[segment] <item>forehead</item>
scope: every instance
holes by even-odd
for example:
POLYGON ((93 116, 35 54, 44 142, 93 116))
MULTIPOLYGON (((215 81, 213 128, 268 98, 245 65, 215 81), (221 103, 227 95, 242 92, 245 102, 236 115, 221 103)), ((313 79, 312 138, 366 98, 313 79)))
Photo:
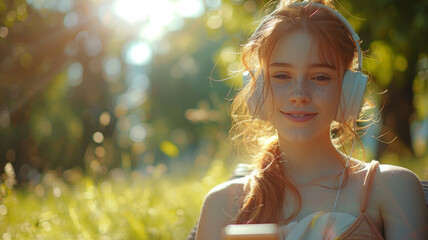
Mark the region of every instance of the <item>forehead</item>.
POLYGON ((288 63, 296 67, 300 66, 304 66, 308 64, 321 63, 326 63, 320 57, 319 51, 318 44, 308 32, 303 30, 297 30, 290 33, 284 35, 280 37, 275 46, 272 53, 269 64, 276 63, 288 63))

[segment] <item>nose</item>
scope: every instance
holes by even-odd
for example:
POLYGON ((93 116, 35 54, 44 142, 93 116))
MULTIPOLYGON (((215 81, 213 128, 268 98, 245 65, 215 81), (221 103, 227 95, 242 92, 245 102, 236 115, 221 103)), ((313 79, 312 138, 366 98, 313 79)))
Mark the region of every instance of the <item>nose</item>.
POLYGON ((290 96, 289 97, 289 101, 294 104, 304 104, 308 103, 312 100, 308 87, 303 79, 300 79, 296 80, 291 88, 290 96))

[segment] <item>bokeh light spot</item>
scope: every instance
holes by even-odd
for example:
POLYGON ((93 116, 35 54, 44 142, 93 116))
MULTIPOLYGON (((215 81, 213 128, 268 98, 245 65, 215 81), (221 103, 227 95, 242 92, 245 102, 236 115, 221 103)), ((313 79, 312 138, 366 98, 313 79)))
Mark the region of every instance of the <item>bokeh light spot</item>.
POLYGON ((218 9, 221 5, 221 0, 206 0, 206 4, 208 8, 208 9, 213 10, 214 10, 218 9))
POLYGON ((27 9, 27 5, 25 4, 20 4, 19 6, 18 4, 17 11, 17 20, 21 21, 22 22, 26 20, 28 16, 27 9))
POLYGON ((221 27, 223 23, 222 19, 221 17, 217 15, 214 15, 209 17, 206 23, 209 28, 213 29, 217 29, 221 27))
POLYGON ((125 79, 128 87, 131 88, 137 88, 143 91, 146 91, 148 88, 150 84, 150 81, 147 75, 138 73, 137 74, 133 74, 125 79))
POLYGON ((44 6, 43 7, 47 9, 54 9, 56 6, 56 1, 54 0, 44 0, 43 3, 44 6))
POLYGON ((155 1, 151 1, 131 0, 117 0, 114 5, 114 10, 115 14, 126 21, 130 23, 134 23, 141 22, 147 19, 150 12, 154 10, 153 7, 153 2, 157 2, 155 1))
POLYGON ((10 233, 8 232, 6 232, 2 234, 2 236, 3 240, 11 240, 12 239, 10 233))
POLYGON ((120 78, 122 70, 121 62, 118 58, 114 57, 111 57, 104 61, 103 68, 103 70, 106 75, 106 80, 109 82, 114 82, 118 80, 120 78))
POLYGON ((257 5, 254 1, 250 0, 251 1, 246 1, 244 4, 244 8, 247 12, 252 13, 256 11, 257 9, 257 5))
POLYGON ((69 28, 76 26, 78 22, 79 18, 77 13, 73 11, 66 14, 64 18, 64 26, 68 27, 69 28))
POLYGON ((85 39, 85 46, 86 54, 89 56, 94 56, 98 55, 101 51, 102 49, 102 45, 101 41, 98 37, 94 36, 89 36, 89 37, 85 39))
POLYGON ((7 215, 8 211, 7 207, 4 205, 0 205, 0 215, 7 215))
POLYGON ((62 196, 62 192, 60 188, 58 187, 54 187, 53 190, 53 195, 58 198, 62 196))
POLYGON ((201 16, 204 12, 205 8, 203 2, 200 0, 180 0, 176 2, 175 7, 176 12, 183 17, 194 18, 201 16))
POLYGON ((82 81, 83 71, 83 67, 81 63, 79 62, 73 62, 68 68, 67 74, 68 76, 69 84, 74 87, 75 87, 80 85, 82 81))
POLYGON ((7 128, 10 126, 11 118, 10 120, 10 115, 8 109, 1 109, 0 112, 0 127, 7 128))
POLYGON ((228 22, 233 19, 233 7, 229 4, 224 4, 221 8, 221 15, 224 21, 227 22, 228 22))
POLYGON ((100 132, 96 132, 93 134, 93 138, 94 142, 98 143, 102 143, 104 141, 104 137, 102 133, 100 132))
POLYGON ((121 103, 118 103, 115 108, 114 111, 114 113, 117 118, 121 118, 123 116, 128 112, 128 108, 125 104, 121 103))
POLYGON ((129 42, 125 45, 123 50, 124 58, 125 62, 126 62, 131 65, 145 65, 149 63, 152 57, 152 52, 149 45, 147 43, 140 41, 132 41, 134 42, 129 42))
POLYGON ((140 154, 144 152, 146 149, 146 144, 145 146, 144 142, 134 142, 136 143, 132 144, 132 152, 137 153, 135 154, 140 154))
POLYGON ((162 141, 160 145, 160 147, 161 151, 170 157, 175 157, 179 154, 179 150, 177 146, 173 143, 169 141, 162 141))
POLYGON ((74 5, 72 0, 57 0, 57 7, 56 5, 57 10, 64 13, 69 11, 73 8, 73 4, 74 5))
POLYGON ((99 120, 100 124, 104 126, 108 126, 110 122, 111 118, 111 114, 109 112, 105 111, 106 112, 103 112, 100 116, 99 120))
POLYGON ((25 15, 27 12, 27 5, 25 4, 21 4, 17 7, 17 11, 18 15, 25 15))
POLYGON ((6 27, 0 27, 0 37, 5 38, 6 38, 9 32, 8 28, 6 27))
POLYGON ((125 93, 119 97, 120 101, 125 103, 125 104, 131 108, 139 106, 147 100, 147 94, 140 88, 134 88, 130 89, 125 93))
POLYGON ((49 222, 46 221, 41 224, 44 231, 51 231, 51 226, 49 222))
POLYGON ((144 140, 146 136, 146 129, 141 125, 140 124, 133 126, 130 130, 130 137, 132 141, 136 142, 140 142, 144 140))
POLYGON ((14 22, 16 17, 16 12, 14 11, 9 11, 6 15, 6 20, 10 22, 14 22))
POLYGON ((400 71, 404 71, 406 70, 408 66, 408 62, 406 58, 402 55, 398 55, 395 59, 395 65, 396 69, 400 71))
POLYGON ((39 184, 37 184, 35 188, 35 192, 37 196, 42 197, 44 196, 45 192, 45 190, 43 186, 39 184))
POLYGON ((95 149, 95 152, 96 156, 101 157, 99 158, 103 158, 104 157, 106 153, 105 149, 101 146, 97 146, 95 149))

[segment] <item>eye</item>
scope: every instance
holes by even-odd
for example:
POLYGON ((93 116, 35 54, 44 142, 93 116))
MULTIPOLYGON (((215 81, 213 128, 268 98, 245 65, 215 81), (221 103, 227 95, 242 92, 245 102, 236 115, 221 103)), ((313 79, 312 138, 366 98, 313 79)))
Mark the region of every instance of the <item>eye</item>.
POLYGON ((284 72, 278 72, 280 73, 275 73, 272 77, 276 79, 283 80, 291 79, 291 77, 288 73, 284 72))
POLYGON ((322 82, 327 81, 331 79, 328 75, 323 74, 320 74, 316 75, 311 79, 322 82))

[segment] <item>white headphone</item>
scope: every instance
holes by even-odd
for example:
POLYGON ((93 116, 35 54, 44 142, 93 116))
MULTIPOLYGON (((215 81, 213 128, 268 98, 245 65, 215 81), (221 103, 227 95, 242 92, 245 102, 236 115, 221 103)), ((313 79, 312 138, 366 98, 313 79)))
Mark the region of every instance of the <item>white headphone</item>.
MULTIPOLYGON (((291 7, 298 6, 305 6, 309 4, 329 11, 337 16, 346 27, 348 31, 355 43, 358 55, 358 66, 355 72, 348 69, 344 74, 342 82, 342 88, 339 105, 336 112, 335 121, 344 123, 348 121, 357 119, 362 103, 367 83, 367 76, 361 72, 362 66, 362 53, 358 42, 360 39, 358 35, 353 29, 349 22, 337 11, 325 5, 312 2, 298 2, 290 5, 291 7)), ((260 111, 256 112, 258 105, 261 104, 260 101, 263 97, 263 72, 261 72, 256 81, 256 88, 253 93, 249 98, 247 102, 247 105, 251 114, 256 118, 263 120, 267 120, 266 113, 260 107, 260 111)), ((243 85, 246 86, 251 80, 251 75, 247 70, 243 75, 243 85)), ((272 14, 276 13, 275 10, 272 14)))

